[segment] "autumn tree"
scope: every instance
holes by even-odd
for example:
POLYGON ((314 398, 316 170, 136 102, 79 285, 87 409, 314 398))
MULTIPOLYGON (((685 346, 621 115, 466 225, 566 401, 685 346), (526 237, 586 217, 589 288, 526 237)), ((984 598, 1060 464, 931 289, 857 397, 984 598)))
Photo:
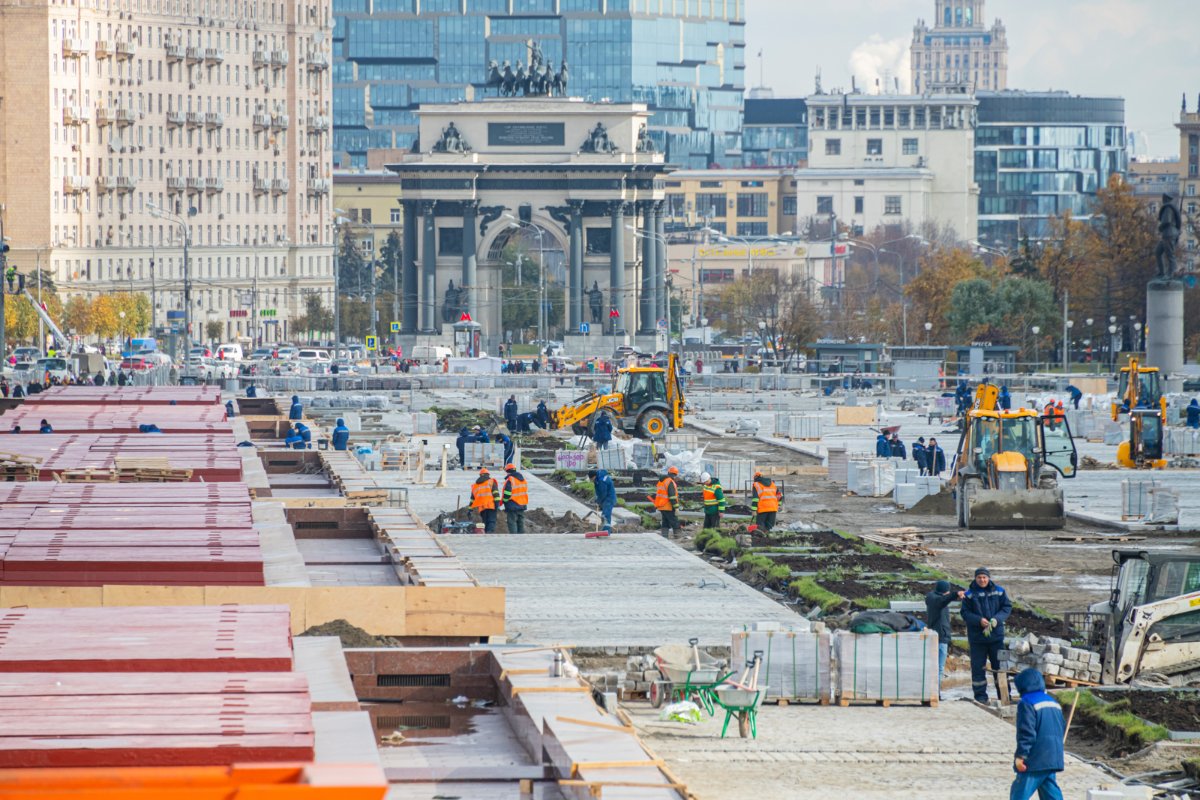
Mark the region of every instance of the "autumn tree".
POLYGON ((69 299, 64 310, 63 323, 67 331, 76 336, 87 336, 95 333, 92 302, 82 295, 72 295, 69 299))
POLYGON ((740 335, 746 331, 761 332, 764 346, 777 359, 785 360, 811 343, 820 329, 820 316, 809 300, 806 281, 801 278, 781 278, 775 270, 765 269, 739 279, 725 286, 708 312, 717 319, 719 326, 731 335, 740 335))
POLYGON ((965 249, 956 247, 931 249, 920 261, 920 267, 916 275, 906 283, 905 293, 910 303, 910 324, 921 326, 929 322, 932 326, 929 337, 931 342, 948 342, 953 338, 950 317, 953 294, 956 286, 962 282, 974 279, 984 279, 990 283, 995 278, 996 270, 965 249))
POLYGON ((117 314, 119 310, 114 295, 106 294, 100 294, 92 303, 92 312, 93 328, 96 334, 104 339, 110 339, 116 336, 120 328, 120 319, 117 314))

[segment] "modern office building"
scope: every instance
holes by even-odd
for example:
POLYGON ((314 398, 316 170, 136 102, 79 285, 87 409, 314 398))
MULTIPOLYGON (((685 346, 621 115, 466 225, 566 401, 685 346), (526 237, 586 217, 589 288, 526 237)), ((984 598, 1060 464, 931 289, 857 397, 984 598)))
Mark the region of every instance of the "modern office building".
POLYGON ((674 172, 664 180, 666 191, 664 214, 668 234, 706 227, 724 234, 741 237, 763 237, 794 233, 796 229, 796 182, 792 169, 695 170, 674 172))
POLYGON ((985 22, 985 0, 936 0, 934 26, 930 29, 922 19, 915 27, 910 51, 911 65, 911 88, 914 93, 953 91, 1000 91, 1007 88, 1007 66, 1008 48, 1005 26, 997 19, 989 29, 985 22))
POLYGON ((976 100, 967 94, 877 95, 836 93, 813 95, 806 99, 810 123, 808 167, 796 170, 798 224, 802 230, 811 219, 824 221, 834 215, 857 235, 882 227, 888 228, 909 224, 917 228, 928 222, 951 228, 963 239, 975 238, 979 190, 973 178, 976 100))
POLYGON ((1047 234, 1049 219, 1068 211, 1077 218, 1090 217, 1097 191, 1106 185, 1112 175, 1127 172, 1124 99, 1073 96, 1063 92, 1007 92, 979 94, 979 124, 975 134, 975 179, 979 186, 979 240, 989 247, 1012 248, 1026 235, 1035 240, 1047 234))
POLYGON ((373 167, 396 159, 413 145, 419 129, 415 110, 422 104, 471 101, 498 94, 498 88, 487 86, 490 61, 501 67, 528 63, 533 42, 556 73, 565 62, 568 68, 567 95, 593 102, 643 103, 651 107, 651 137, 672 164, 700 170, 713 164, 741 166, 740 137, 743 93, 745 0, 337 0, 334 12, 334 145, 340 166, 373 167), (368 160, 368 152, 375 149, 393 151, 383 159, 368 160))
POLYGON ((808 157, 808 126, 807 105, 803 98, 751 98, 745 100, 743 125, 742 146, 743 154, 742 165, 747 168, 794 168, 805 165, 808 157))
POLYGON ((24 271, 48 267, 61 293, 152 292, 157 326, 178 326, 184 317, 184 229, 189 232, 192 338, 202 337, 208 322, 222 322, 225 339, 244 337, 273 341, 289 337, 289 321, 303 309, 305 293, 316 292, 332 303, 330 84, 328 65, 330 10, 327 0, 306 0, 286 5, 259 0, 225 6, 192 0, 80 0, 69 4, 39 0, 0 0, 0 198, 5 204, 5 233, 11 244, 10 260, 24 271), (163 208, 174 220, 151 213, 163 208))

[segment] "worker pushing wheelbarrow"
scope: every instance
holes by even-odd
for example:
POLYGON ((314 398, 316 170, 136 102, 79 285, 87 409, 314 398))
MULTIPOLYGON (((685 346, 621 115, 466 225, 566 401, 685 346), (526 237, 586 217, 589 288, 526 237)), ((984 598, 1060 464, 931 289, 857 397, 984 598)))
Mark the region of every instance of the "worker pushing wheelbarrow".
POLYGON ((711 716, 715 713, 715 687, 734 675, 733 671, 726 671, 726 662, 698 649, 698 639, 691 638, 688 645, 665 645, 655 649, 654 654, 662 679, 651 683, 649 691, 649 698, 653 707, 658 709, 665 702, 690 700, 702 708, 711 716))

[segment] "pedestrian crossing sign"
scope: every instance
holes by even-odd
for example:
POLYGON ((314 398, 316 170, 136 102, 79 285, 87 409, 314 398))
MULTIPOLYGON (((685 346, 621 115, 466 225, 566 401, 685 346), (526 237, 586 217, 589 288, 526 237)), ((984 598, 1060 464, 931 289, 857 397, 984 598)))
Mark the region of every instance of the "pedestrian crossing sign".
POLYGON ((373 351, 378 350, 378 336, 367 336, 365 339, 365 346, 368 351, 373 351))
POLYGON ((390 324, 390 332, 395 333, 399 333, 401 329, 401 323, 393 320, 390 324))

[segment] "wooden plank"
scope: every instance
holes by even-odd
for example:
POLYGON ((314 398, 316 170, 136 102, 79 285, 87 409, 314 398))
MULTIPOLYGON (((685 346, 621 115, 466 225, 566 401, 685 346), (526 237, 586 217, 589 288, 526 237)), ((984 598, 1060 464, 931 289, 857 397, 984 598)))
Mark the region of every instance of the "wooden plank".
POLYGON ((615 725, 593 720, 585 720, 561 716, 557 716, 555 720, 575 725, 590 727, 622 733, 633 733, 634 729, 629 726, 615 725))

